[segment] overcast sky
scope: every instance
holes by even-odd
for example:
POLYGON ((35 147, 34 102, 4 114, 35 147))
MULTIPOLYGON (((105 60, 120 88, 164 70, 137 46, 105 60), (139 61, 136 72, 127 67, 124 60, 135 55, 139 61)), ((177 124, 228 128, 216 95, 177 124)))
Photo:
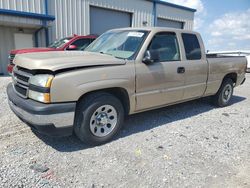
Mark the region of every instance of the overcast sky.
POLYGON ((205 45, 206 50, 250 50, 250 0, 164 0, 169 2, 197 9, 197 12, 195 13, 194 30, 200 32, 203 38, 205 45))

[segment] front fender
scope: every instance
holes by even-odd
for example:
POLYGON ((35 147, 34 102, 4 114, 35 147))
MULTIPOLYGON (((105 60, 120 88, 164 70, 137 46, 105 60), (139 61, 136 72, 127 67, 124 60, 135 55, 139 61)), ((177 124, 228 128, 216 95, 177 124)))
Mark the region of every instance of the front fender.
POLYGON ((83 95, 89 92, 97 90, 106 89, 117 87, 125 89, 130 97, 130 96, 134 95, 135 89, 135 74, 132 62, 130 65, 116 66, 103 67, 83 69, 81 70, 75 70, 67 72, 61 73, 55 76, 54 80, 52 81, 51 90, 51 102, 66 102, 77 101, 83 95))

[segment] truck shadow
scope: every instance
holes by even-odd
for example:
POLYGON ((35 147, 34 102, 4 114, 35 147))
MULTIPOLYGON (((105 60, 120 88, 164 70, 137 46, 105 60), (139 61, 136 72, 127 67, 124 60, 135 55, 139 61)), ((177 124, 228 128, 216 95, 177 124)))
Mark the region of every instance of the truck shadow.
MULTIPOLYGON (((215 107, 211 103, 210 98, 208 97, 180 104, 149 111, 132 115, 127 117, 125 122, 123 128, 120 133, 113 141, 114 142, 121 138, 126 137, 133 134, 146 131, 157 127, 166 124, 198 115, 202 115, 204 113, 214 109, 215 107)), ((58 151, 63 152, 72 152, 85 149, 91 148, 91 146, 85 145, 78 140, 75 135, 67 137, 50 137, 39 134, 34 132, 38 138, 58 151)), ((231 101, 231 105, 238 103, 246 99, 246 98, 238 96, 234 96, 231 101)))

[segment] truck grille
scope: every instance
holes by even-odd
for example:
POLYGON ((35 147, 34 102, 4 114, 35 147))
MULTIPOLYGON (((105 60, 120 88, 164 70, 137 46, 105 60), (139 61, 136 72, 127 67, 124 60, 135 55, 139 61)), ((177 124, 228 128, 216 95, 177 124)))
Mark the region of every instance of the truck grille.
POLYGON ((15 54, 10 54, 9 57, 9 63, 12 64, 13 64, 13 61, 15 57, 15 54))
POLYGON ((20 96, 24 98, 27 98, 28 96, 29 78, 33 75, 24 69, 18 68, 20 67, 15 66, 13 70, 12 78, 13 80, 13 85, 16 93, 20 96))

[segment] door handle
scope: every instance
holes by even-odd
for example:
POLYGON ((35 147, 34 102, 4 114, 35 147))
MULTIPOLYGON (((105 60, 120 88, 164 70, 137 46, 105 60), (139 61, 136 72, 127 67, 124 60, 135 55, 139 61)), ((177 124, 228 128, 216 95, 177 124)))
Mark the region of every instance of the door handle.
POLYGON ((180 73, 185 73, 185 67, 178 67, 177 69, 177 73, 182 74, 180 73))
POLYGON ((179 74, 184 73, 185 73, 185 67, 178 67, 177 69, 177 73, 181 73, 179 74))

